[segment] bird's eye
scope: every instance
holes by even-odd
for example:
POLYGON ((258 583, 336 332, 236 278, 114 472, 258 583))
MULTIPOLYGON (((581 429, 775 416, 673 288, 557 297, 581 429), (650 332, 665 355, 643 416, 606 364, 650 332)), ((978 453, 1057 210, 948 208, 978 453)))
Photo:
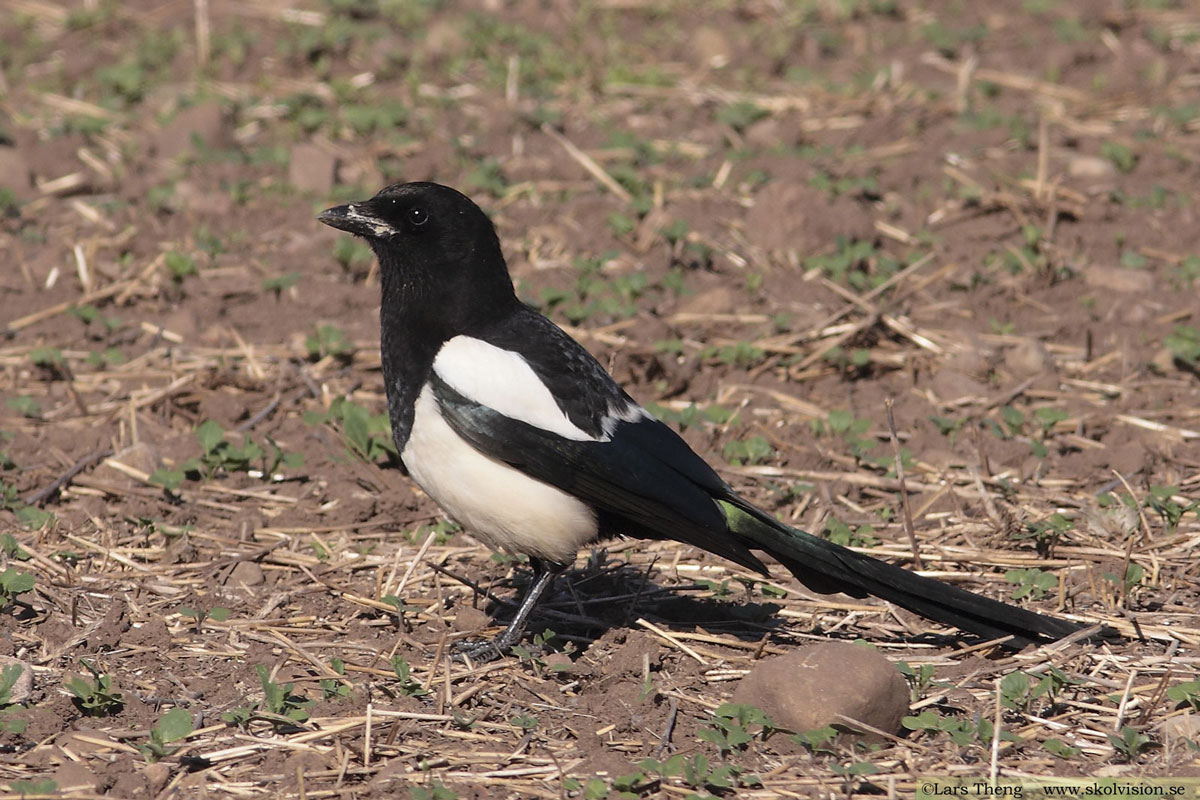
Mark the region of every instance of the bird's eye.
POLYGON ((428 221, 428 214, 424 209, 417 207, 412 207, 407 213, 408 221, 414 226, 420 226, 424 224, 428 221))

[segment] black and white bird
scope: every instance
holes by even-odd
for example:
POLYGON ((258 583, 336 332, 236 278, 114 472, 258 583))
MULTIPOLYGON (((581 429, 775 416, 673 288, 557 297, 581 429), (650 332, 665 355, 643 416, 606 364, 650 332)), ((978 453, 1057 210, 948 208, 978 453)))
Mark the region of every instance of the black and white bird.
POLYGON ((1063 637, 1081 628, 1077 624, 992 600, 855 552, 783 524, 741 497, 672 430, 638 405, 582 346, 542 315, 517 299, 493 224, 476 203, 453 189, 432 182, 390 185, 371 199, 327 209, 317 219, 367 240, 380 261, 382 288, 381 323, 382 367, 394 440, 407 473, 446 513, 491 547, 528 556, 535 576, 511 623, 495 641, 473 651, 475 658, 497 657, 519 641, 530 613, 545 589, 586 544, 616 536, 675 540, 708 550, 755 572, 768 573, 755 551, 769 553, 814 592, 874 595, 929 618, 991 639, 1012 635, 1014 644, 1063 637))

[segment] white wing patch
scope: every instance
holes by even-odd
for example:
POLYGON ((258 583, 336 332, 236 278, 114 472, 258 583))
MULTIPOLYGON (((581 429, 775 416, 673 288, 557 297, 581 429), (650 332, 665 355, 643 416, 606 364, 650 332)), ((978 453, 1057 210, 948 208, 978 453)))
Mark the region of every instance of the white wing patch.
MULTIPOLYGON (((572 440, 591 441, 597 440, 572 423, 556 403, 552 394, 521 355, 469 336, 459 335, 446 342, 438 353, 433 364, 433 371, 450 386, 465 397, 507 416, 572 440)), ((609 434, 607 418, 604 431, 609 434)))
POLYGON ((606 415, 602 421, 603 440, 610 440, 619 423, 634 423, 646 419, 654 419, 653 415, 642 407, 632 402, 628 402, 622 409, 611 405, 606 415))

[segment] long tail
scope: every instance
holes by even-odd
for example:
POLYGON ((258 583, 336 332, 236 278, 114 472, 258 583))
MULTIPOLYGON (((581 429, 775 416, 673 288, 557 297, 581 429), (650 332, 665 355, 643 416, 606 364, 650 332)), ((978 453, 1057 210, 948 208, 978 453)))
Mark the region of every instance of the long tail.
POLYGON ((765 551, 782 563, 805 585, 817 592, 839 591, 858 596, 873 595, 933 620, 988 638, 1014 636, 1010 643, 1018 648, 1034 641, 1060 639, 1085 627, 1076 623, 1043 615, 985 597, 861 554, 776 521, 763 511, 734 495, 721 503, 730 529, 748 546, 765 551))

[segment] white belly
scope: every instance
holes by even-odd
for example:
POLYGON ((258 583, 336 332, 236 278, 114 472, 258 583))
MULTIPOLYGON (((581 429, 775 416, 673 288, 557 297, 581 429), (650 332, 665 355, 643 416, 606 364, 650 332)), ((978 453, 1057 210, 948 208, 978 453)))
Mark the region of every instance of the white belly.
POLYGON ((454 519, 491 547, 566 564, 572 563, 578 548, 594 538, 598 530, 595 513, 582 502, 557 488, 531 478, 501 462, 481 454, 454 432, 442 417, 431 389, 425 386, 416 402, 412 430, 401 457, 412 479, 454 519))

